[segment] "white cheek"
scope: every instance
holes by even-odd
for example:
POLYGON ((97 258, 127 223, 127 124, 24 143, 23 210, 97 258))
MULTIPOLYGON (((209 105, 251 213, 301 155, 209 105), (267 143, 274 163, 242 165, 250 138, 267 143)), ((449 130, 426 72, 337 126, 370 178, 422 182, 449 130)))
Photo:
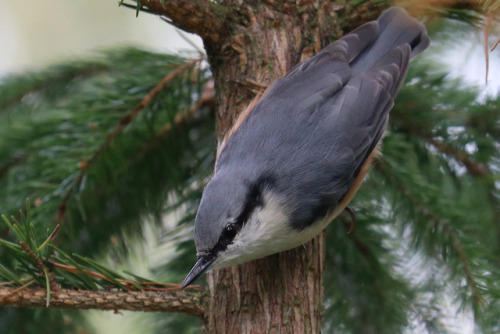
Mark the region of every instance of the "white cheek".
POLYGON ((249 245, 253 251, 257 251, 260 249, 267 250, 268 254, 278 244, 280 244, 290 236, 290 234, 295 232, 288 226, 289 219, 285 212, 285 208, 279 204, 277 200, 266 199, 266 204, 265 208, 258 208, 250 218, 250 221, 245 224, 235 240, 235 246, 241 245, 239 246, 249 245))

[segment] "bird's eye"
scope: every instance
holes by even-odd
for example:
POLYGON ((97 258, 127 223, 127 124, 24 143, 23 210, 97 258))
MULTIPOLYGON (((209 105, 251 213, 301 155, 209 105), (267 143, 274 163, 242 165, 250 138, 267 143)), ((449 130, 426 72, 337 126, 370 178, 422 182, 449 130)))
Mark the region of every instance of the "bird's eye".
POLYGON ((231 240, 235 237, 237 232, 237 228, 236 224, 232 223, 229 223, 224 229, 223 233, 225 238, 231 240))

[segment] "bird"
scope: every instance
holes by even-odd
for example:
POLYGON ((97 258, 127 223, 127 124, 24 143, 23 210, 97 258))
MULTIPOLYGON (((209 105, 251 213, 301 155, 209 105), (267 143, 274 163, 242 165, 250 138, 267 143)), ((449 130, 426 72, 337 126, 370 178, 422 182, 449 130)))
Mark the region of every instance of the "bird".
POLYGON ((198 259, 182 284, 182 288, 187 287, 208 270, 236 265, 300 246, 316 236, 338 215, 345 209, 359 188, 373 160, 377 157, 394 101, 406 77, 410 60, 427 48, 430 42, 425 26, 400 7, 391 7, 380 15, 378 19, 364 24, 327 46, 311 58, 299 64, 282 78, 275 80, 255 105, 242 113, 219 147, 213 176, 204 189, 195 219, 194 238, 198 259))

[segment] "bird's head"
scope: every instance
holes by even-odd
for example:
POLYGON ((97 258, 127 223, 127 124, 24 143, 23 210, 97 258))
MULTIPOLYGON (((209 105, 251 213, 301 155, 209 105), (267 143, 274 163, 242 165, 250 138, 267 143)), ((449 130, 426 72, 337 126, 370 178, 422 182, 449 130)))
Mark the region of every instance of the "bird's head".
POLYGON ((205 188, 195 221, 195 238, 198 260, 184 281, 182 286, 186 287, 210 268, 221 268, 241 263, 266 256, 280 251, 289 228, 287 212, 276 190, 273 178, 269 176, 256 177, 254 182, 246 182, 243 178, 226 175, 222 172, 218 172, 205 188))

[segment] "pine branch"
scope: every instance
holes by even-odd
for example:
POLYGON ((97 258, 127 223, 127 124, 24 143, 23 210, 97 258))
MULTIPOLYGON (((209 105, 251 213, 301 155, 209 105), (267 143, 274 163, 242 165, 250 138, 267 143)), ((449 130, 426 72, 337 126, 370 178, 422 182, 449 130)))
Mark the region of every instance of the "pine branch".
MULTIPOLYGON (((152 312, 173 312, 182 313, 203 318, 204 314, 206 299, 206 294, 198 292, 182 290, 174 291, 102 291, 59 289, 61 290, 51 292, 50 303, 50 308, 73 309, 71 310, 82 309, 111 310, 117 311, 122 310, 152 312)), ((46 290, 42 288, 26 288, 22 289, 11 287, 0 287, 0 306, 28 307, 46 307, 46 290)))
MULTIPOLYGON (((406 132, 411 134, 426 141, 433 146, 440 152, 462 164, 470 175, 483 179, 492 176, 492 172, 487 165, 474 161, 466 152, 445 142, 424 133, 422 128, 412 126, 408 124, 402 127, 406 132)), ((500 211, 498 207, 498 199, 495 195, 495 186, 491 179, 487 182, 488 188, 488 199, 495 221, 497 221, 500 216, 500 211)), ((469 266, 464 255, 462 253, 461 258, 465 269, 467 269, 469 266)), ((454 242, 455 246, 458 246, 457 250, 464 249, 459 244, 454 242)), ((500 240, 500 230, 497 234, 497 239, 500 240)), ((472 278, 468 276, 468 282, 472 278)))
MULTIPOLYGON (((6 251, 10 251, 12 256, 19 261, 14 270, 0 264, 0 275, 11 281, 1 282, 0 286, 9 287, 13 286, 17 288, 13 293, 20 291, 37 281, 46 285, 47 299, 47 306, 49 305, 50 291, 60 290, 60 284, 67 287, 80 288, 92 287, 108 289, 120 289, 128 291, 173 291, 180 290, 180 284, 154 282, 135 275, 129 274, 134 277, 134 281, 125 279, 120 275, 90 259, 79 256, 75 254, 71 256, 67 254, 62 250, 53 245, 53 241, 60 229, 59 224, 45 241, 41 242, 40 236, 36 234, 35 227, 31 221, 31 205, 27 200, 27 209, 20 213, 21 221, 13 217, 9 219, 2 214, 1 218, 17 238, 19 242, 15 243, 0 239, 0 245, 4 246, 6 251), (45 276, 45 281, 38 279, 45 276), (26 278, 26 272, 30 276, 26 278)), ((193 286, 186 289, 203 290, 198 286, 193 286)))
MULTIPOLYGON (((92 164, 76 187, 74 181, 90 157, 106 142, 106 138, 168 72, 172 72, 188 60, 176 56, 151 53, 132 49, 123 49, 104 52, 103 57, 93 61, 108 69, 89 76, 80 77, 61 86, 56 81, 53 88, 36 91, 4 113, 0 113, 0 149, 1 212, 19 219, 19 209, 27 197, 33 199, 33 221, 39 235, 53 228, 55 215, 59 205, 70 188, 74 187, 73 194, 67 204, 65 226, 57 240, 59 247, 90 257, 103 245, 109 242, 109 235, 120 237, 119 228, 126 225, 135 230, 139 228, 139 215, 153 212, 156 218, 166 208, 167 193, 180 195, 176 200, 197 204, 198 196, 185 199, 183 191, 186 184, 191 184, 195 170, 206 176, 211 168, 211 145, 214 141, 212 107, 204 102, 201 110, 196 110, 186 117, 177 114, 192 108, 200 101, 203 88, 209 76, 207 68, 195 66, 188 69, 165 86, 120 134, 112 141, 92 164), (146 152, 140 152, 141 147, 151 143, 146 152), (22 162, 6 165, 22 156, 22 162), (134 189, 135 200, 131 201, 130 189, 134 189), (170 131, 164 132, 162 127, 171 127, 170 131), (47 155, 58 159, 46 159, 47 155), (89 233, 93 239, 85 238, 89 233), (113 203, 111 211, 108 203, 113 203), (24 182, 11 182, 20 179, 24 182)), ((43 75, 83 66, 79 61, 40 72, 6 78, 5 82, 16 81, 15 87, 2 87, 1 93, 30 91, 33 77, 47 81, 43 75)), ((1 249, 1 264, 10 267, 13 258, 1 249)), ((0 224, 2 238, 10 241, 13 233, 0 224)), ((5 275, 2 280, 14 280, 5 275)), ((74 288, 72 284, 62 286, 74 288)))
MULTIPOLYGON (((121 118, 118 124, 112 132, 107 135, 105 141, 92 155, 88 161, 84 162, 80 162, 81 169, 73 182, 75 186, 81 181, 91 165, 110 144, 123 130, 152 100, 166 85, 179 75, 189 68, 203 60, 203 58, 198 58, 181 65, 176 69, 165 76, 143 99, 127 116, 121 118)), ((66 214, 66 209, 67 203, 73 193, 74 187, 70 187, 59 206, 57 214, 57 224, 60 225, 64 221, 66 214)))

